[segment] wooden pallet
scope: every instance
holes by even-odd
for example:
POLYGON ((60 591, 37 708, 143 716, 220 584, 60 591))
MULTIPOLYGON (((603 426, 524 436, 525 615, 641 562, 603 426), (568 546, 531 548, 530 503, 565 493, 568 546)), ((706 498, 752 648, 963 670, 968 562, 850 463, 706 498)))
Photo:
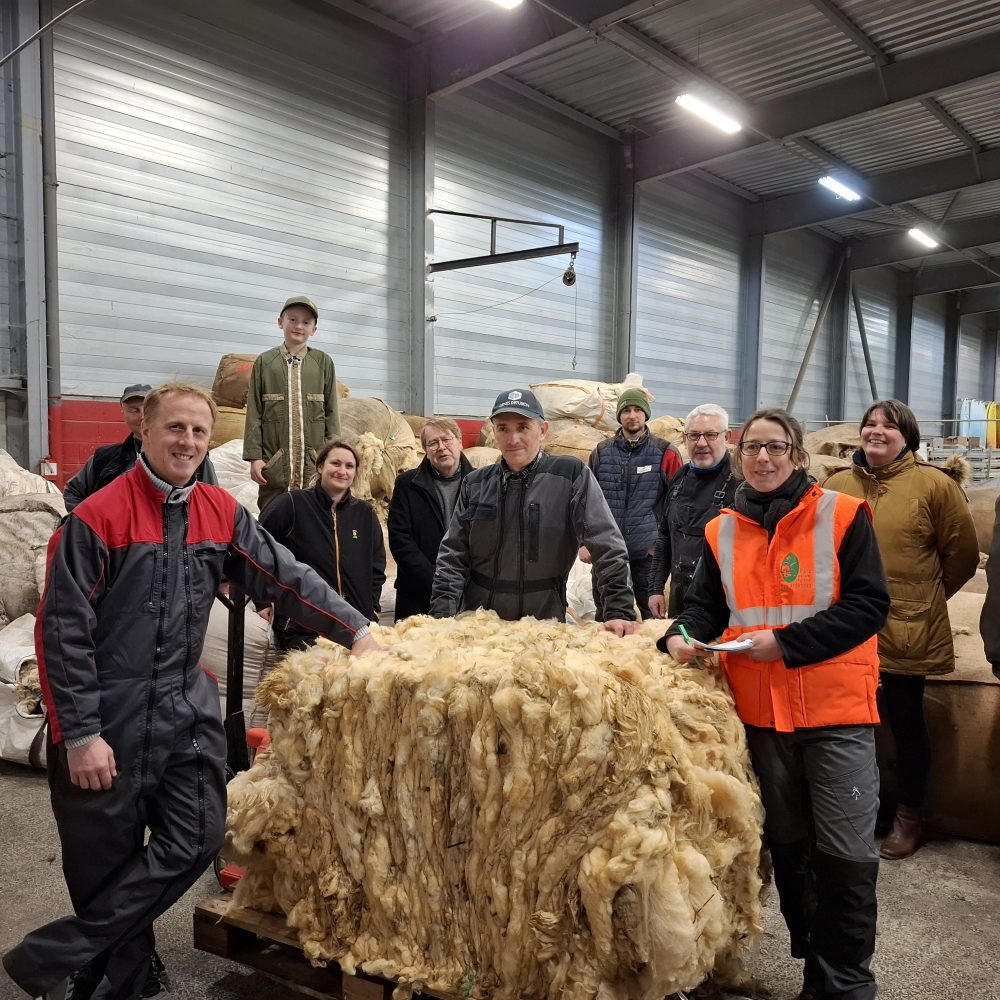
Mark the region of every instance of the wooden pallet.
MULTIPOLYGON (((279 982, 288 988, 316 1000, 390 1000, 397 983, 360 972, 351 976, 331 961, 325 968, 315 968, 305 957, 295 932, 288 927, 283 916, 231 906, 231 895, 223 894, 197 903, 194 914, 194 948, 245 965, 279 982)), ((421 993, 428 1000, 459 1000, 452 995, 421 993)))

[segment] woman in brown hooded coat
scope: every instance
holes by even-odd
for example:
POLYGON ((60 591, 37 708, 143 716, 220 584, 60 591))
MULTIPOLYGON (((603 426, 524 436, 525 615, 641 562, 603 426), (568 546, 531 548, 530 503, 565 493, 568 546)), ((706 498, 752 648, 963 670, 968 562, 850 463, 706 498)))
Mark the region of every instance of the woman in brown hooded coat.
POLYGON ((906 858, 920 846, 922 832, 922 813, 930 770, 931 748, 923 710, 925 676, 953 672, 956 663, 946 601, 976 572, 979 556, 975 527, 964 491, 950 472, 925 463, 915 456, 920 442, 919 427, 912 409, 893 399, 874 402, 860 421, 861 449, 855 453, 853 468, 833 474, 823 486, 869 501, 892 601, 888 620, 878 639, 885 716, 897 746, 899 802, 893 825, 879 852, 884 859, 906 858))

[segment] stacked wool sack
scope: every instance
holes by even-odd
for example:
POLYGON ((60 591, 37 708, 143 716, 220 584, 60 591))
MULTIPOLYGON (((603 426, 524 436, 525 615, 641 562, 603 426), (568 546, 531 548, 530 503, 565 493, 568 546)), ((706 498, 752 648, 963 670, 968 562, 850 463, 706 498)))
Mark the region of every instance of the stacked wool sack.
POLYGON ((354 444, 359 453, 360 462, 351 494, 372 502, 381 521, 385 524, 396 478, 402 472, 417 467, 423 455, 413 430, 405 417, 380 399, 353 396, 340 401, 341 436, 354 444))
POLYGON ((700 984, 709 975, 729 984, 741 979, 740 958, 759 929, 760 803, 732 699, 710 673, 676 664, 653 647, 663 623, 648 623, 643 633, 622 640, 596 629, 546 621, 502 622, 494 613, 481 611, 446 621, 411 617, 391 630, 374 629, 388 650, 358 659, 327 643, 293 655, 261 684, 257 698, 270 709, 271 751, 229 785, 229 852, 250 865, 236 889, 234 905, 284 911, 307 956, 438 990, 472 997, 651 1000, 700 984))

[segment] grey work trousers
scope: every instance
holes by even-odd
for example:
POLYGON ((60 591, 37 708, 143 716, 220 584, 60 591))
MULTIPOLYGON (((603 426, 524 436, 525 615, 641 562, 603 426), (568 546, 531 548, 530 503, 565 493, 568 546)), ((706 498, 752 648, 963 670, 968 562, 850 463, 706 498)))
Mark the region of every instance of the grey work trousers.
POLYGON ((782 913, 790 932, 793 956, 805 959, 805 986, 827 1000, 873 1000, 878 993, 870 965, 875 942, 878 857, 874 834, 879 788, 872 726, 831 727, 783 733, 747 725, 747 738, 765 809, 765 838, 771 853, 782 913))

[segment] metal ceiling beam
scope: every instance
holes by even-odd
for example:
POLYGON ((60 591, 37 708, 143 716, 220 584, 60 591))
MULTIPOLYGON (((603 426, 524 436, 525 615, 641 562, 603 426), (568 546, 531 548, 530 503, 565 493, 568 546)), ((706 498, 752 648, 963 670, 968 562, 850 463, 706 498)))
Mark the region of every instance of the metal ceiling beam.
POLYGON ((940 236, 948 245, 943 242, 938 249, 930 250, 924 248, 904 232, 869 239, 853 245, 850 261, 853 271, 897 263, 908 260, 925 258, 948 252, 952 249, 963 250, 1000 242, 1000 215, 949 223, 943 230, 940 236))
POLYGON ((913 294, 918 295, 934 294, 996 284, 1000 284, 1000 256, 983 259, 983 266, 970 262, 926 269, 920 276, 915 276, 913 294), (992 268, 993 273, 985 268, 992 268))
POLYGON ((932 98, 926 98, 920 102, 921 106, 974 153, 980 152, 983 147, 939 102, 932 98))
POLYGON ((866 69, 759 104, 750 111, 749 127, 734 137, 693 127, 671 128, 641 141, 637 147, 637 177, 640 181, 670 176, 721 161, 745 151, 771 142, 789 140, 821 127, 844 121, 877 110, 899 106, 933 96, 944 90, 1000 73, 997 55, 1000 44, 1000 31, 987 32, 899 61, 880 69, 866 69))
POLYGON ((858 179, 858 190, 865 198, 860 202, 847 202, 818 187, 799 193, 761 201, 751 212, 749 223, 753 232, 768 234, 820 224, 842 218, 856 216, 862 219, 880 209, 870 207, 872 199, 888 206, 1000 180, 1000 148, 979 153, 977 167, 973 157, 966 154, 871 177, 866 180, 858 179))
POLYGON ((492 79, 494 83, 520 96, 552 111, 620 142, 624 140, 622 133, 605 123, 535 89, 508 76, 500 75, 492 79))
POLYGON ((357 0, 321 0, 327 5, 393 34, 413 44, 419 43, 423 38, 420 33, 397 21, 366 6, 357 0))
POLYGON ((969 315, 989 312, 1000 311, 1000 287, 989 287, 961 293, 959 299, 959 310, 962 315, 969 315))
POLYGON ((471 22, 426 42, 430 66, 429 82, 426 94, 415 93, 410 96, 443 97, 581 41, 596 37, 620 21, 655 8, 662 0, 638 0, 628 3, 616 0, 559 0, 558 4, 549 0, 544 8, 529 2, 512 11, 488 11, 471 22))
POLYGON ((651 59, 655 69, 659 68, 666 74, 686 85, 693 83, 705 88, 724 98, 742 110, 746 107, 742 98, 688 61, 657 41, 628 24, 618 24, 610 32, 614 37, 627 43, 629 52, 635 51, 645 57, 643 61, 648 63, 651 59))
POLYGON ((891 57, 874 42, 862 29, 830 0, 809 0, 811 4, 833 23, 836 28, 849 38, 863 51, 874 59, 881 65, 886 65, 891 61, 891 57))

